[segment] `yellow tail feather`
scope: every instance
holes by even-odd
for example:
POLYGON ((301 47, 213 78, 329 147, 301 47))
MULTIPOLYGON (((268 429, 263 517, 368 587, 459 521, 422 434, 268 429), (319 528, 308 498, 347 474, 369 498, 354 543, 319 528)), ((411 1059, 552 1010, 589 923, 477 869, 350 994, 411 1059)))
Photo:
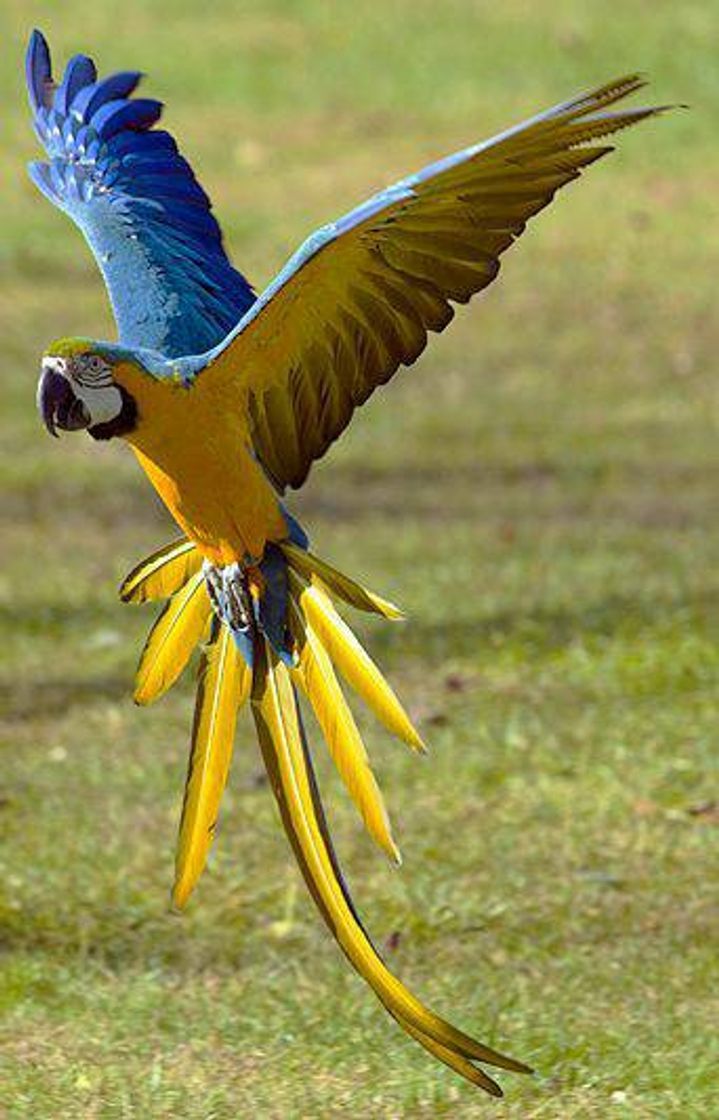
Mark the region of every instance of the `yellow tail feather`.
MULTIPOLYGON (((469 1075, 464 1062, 478 1061, 519 1072, 529 1072, 528 1067, 480 1043, 432 1012, 410 993, 382 962, 360 923, 344 885, 331 847, 300 725, 295 697, 287 668, 277 657, 264 638, 253 680, 252 707, 262 751, 286 829, 311 892, 331 930, 350 961, 372 988, 388 1010, 409 1033, 432 1053, 464 1075, 469 1075)), ((495 1094, 500 1090, 491 1080, 470 1076, 471 1080, 495 1094)))
POLYGON ((193 543, 185 538, 180 538, 152 554, 139 564, 124 580, 119 591, 120 597, 124 602, 139 603, 170 597, 180 590, 191 576, 201 568, 202 558, 193 543))
POLYGON ((422 740, 387 681, 362 646, 350 628, 335 610, 330 598, 321 587, 309 585, 291 571, 290 584, 293 593, 298 596, 302 611, 324 646, 331 660, 350 685, 364 700, 389 731, 415 749, 421 751, 426 749, 422 740))
POLYGON ((185 667, 194 649, 204 635, 211 612, 211 607, 202 572, 196 572, 170 600, 150 631, 141 655, 136 677, 134 699, 137 704, 146 705, 159 697, 175 682, 185 667))
POLYGON ((172 898, 178 909, 185 905, 204 868, 213 839, 221 799, 227 780, 233 749, 238 710, 250 696, 252 671, 239 653, 229 630, 216 620, 213 626, 211 639, 201 661, 190 755, 176 854, 176 872, 172 898))
MULTIPOLYGON (((296 666, 291 670, 280 660, 263 633, 256 634, 254 670, 246 666, 227 628, 215 620, 202 665, 184 804, 179 833, 173 898, 176 906, 184 906, 205 865, 231 758, 237 712, 249 693, 261 749, 286 830, 311 895, 346 956, 404 1030, 437 1059, 492 1095, 502 1095, 499 1087, 476 1062, 529 1073, 528 1067, 482 1044, 430 1011, 388 970, 365 932, 343 879, 329 834, 301 724, 291 672, 306 690, 334 760, 374 839, 392 855, 397 855, 380 792, 370 770, 364 746, 334 671, 335 665, 391 731, 418 749, 422 742, 386 681, 334 608, 330 596, 390 618, 400 617, 396 608, 311 555, 283 543, 290 570, 289 625, 296 647, 296 666)), ((139 601, 172 587, 172 598, 149 635, 138 672, 136 699, 143 704, 156 697, 176 679, 206 629, 211 610, 196 549, 175 544, 159 552, 137 568, 123 586, 127 600, 139 601)))
POLYGON ((376 781, 359 731, 341 690, 327 652, 297 603, 290 597, 290 627, 299 652, 299 664, 296 675, 309 699, 330 753, 350 796, 359 810, 370 835, 395 863, 401 863, 400 854, 392 836, 390 823, 382 795, 376 781))
MULTIPOLYGON (((432 1038, 418 1030, 405 1021, 398 1019, 400 1026, 432 1055, 460 1075, 492 1096, 499 1098, 503 1097, 502 1089, 493 1078, 486 1074, 484 1070, 453 1050, 438 1043, 432 1038)), ((527 1066, 517 1072, 531 1072, 527 1066)))
POLYGON ((392 620, 400 620, 404 617, 401 611, 395 605, 372 592, 312 554, 288 542, 282 542, 281 547, 291 568, 310 582, 318 580, 328 588, 334 595, 360 610, 377 614, 392 620))

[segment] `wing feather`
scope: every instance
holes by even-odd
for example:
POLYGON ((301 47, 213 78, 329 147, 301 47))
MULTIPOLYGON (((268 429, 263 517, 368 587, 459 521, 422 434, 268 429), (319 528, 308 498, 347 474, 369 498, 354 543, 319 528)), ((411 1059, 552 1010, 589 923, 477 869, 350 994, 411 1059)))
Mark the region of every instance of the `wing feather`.
POLYGON ((156 350, 168 358, 201 351, 217 344, 254 302, 254 295, 245 278, 230 265, 208 198, 169 133, 152 130, 164 107, 158 100, 131 97, 142 76, 139 72, 123 72, 98 80, 93 62, 82 55, 71 60, 59 85, 53 83, 49 47, 37 30, 31 35, 26 62, 27 85, 37 134, 50 160, 31 164, 28 171, 38 188, 82 229, 106 281, 122 344, 156 350))
POLYGON ((609 146, 581 147, 660 112, 660 108, 612 109, 615 103, 644 84, 640 77, 630 75, 559 105, 494 138, 439 161, 375 196, 336 222, 321 228, 303 245, 222 344, 209 353, 185 360, 185 372, 223 379, 250 416, 252 441, 258 456, 279 488, 301 486, 310 468, 347 425, 354 410, 400 367, 414 362, 425 346, 428 332, 442 330, 452 318, 452 303, 464 303, 491 283, 499 271, 499 258, 523 231, 528 220, 549 204, 557 190, 578 177, 582 169, 612 150, 609 146))

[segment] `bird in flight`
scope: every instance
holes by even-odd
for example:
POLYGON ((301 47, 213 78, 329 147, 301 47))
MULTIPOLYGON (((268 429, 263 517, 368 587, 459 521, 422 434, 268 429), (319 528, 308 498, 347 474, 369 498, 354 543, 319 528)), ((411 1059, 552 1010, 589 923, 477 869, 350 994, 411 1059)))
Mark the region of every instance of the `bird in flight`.
POLYGON ((153 702, 175 682, 198 645, 201 649, 195 715, 177 846, 173 902, 183 908, 205 866, 230 765, 238 710, 248 702, 282 822, 313 899, 343 951, 400 1026, 433 1056, 493 1096, 502 1092, 484 1066, 529 1073, 529 1067, 480 1042, 426 1007, 392 974, 372 943, 351 898, 329 834, 298 702, 304 694, 336 766, 371 836, 393 861, 400 861, 386 809, 339 677, 397 737, 419 752, 424 744, 391 688, 336 608, 349 606, 391 619, 401 617, 396 607, 313 554, 305 533, 282 501, 348 425, 355 409, 400 368, 416 362, 431 332, 441 332, 453 318, 453 304, 465 303, 497 277, 501 256, 560 189, 610 150, 604 137, 659 113, 661 108, 616 106, 644 84, 637 76, 624 77, 553 107, 504 132, 440 160, 384 190, 310 236, 259 296, 228 259, 210 201, 169 133, 157 127, 163 106, 156 100, 133 96, 142 75, 130 70, 99 79, 92 59, 76 54, 55 83, 47 41, 33 31, 25 69, 35 128, 48 159, 28 167, 33 181, 83 232, 105 279, 117 326, 117 343, 70 337, 51 343, 44 355, 36 400, 48 432, 86 430, 93 439, 126 441, 183 533, 138 565, 120 587, 124 602, 166 601, 141 654, 134 696, 139 705, 153 702))

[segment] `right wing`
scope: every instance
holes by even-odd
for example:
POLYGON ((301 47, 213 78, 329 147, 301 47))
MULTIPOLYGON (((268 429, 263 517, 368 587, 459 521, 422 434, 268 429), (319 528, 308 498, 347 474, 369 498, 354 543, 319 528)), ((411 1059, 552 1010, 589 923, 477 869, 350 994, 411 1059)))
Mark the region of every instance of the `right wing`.
POLYGON ((631 75, 561 104, 493 138, 441 160, 376 195, 339 220, 321 228, 300 248, 223 343, 207 354, 184 359, 181 366, 188 379, 209 380, 222 391, 222 407, 246 410, 254 449, 278 488, 301 486, 311 466, 347 426, 354 411, 402 365, 411 365, 425 348, 428 331, 441 331, 453 317, 452 303, 463 303, 492 282, 499 270, 499 257, 525 229, 526 221, 547 205, 557 190, 579 176, 582 169, 613 149, 591 142, 661 111, 655 108, 611 109, 614 103, 643 86, 642 79, 631 75))
POLYGON ((104 275, 122 344, 154 350, 168 357, 200 352, 217 344, 254 302, 254 294, 244 277, 231 266, 223 247, 220 227, 211 212, 210 202, 169 132, 152 129, 163 111, 159 101, 131 97, 142 75, 137 72, 117 73, 98 81, 94 61, 79 54, 68 63, 62 82, 53 82, 48 44, 39 31, 32 32, 26 58, 27 86, 37 134, 50 159, 29 164, 29 174, 40 190, 81 228, 104 275))

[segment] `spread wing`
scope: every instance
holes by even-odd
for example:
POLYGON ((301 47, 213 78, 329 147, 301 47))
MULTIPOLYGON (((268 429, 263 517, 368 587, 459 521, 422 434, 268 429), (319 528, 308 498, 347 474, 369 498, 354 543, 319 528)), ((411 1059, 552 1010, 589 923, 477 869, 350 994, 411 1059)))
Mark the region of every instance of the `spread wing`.
POLYGON ((445 158, 380 193, 334 223, 321 228, 306 241, 226 339, 214 351, 185 361, 187 374, 224 379, 225 398, 235 392, 239 407, 246 408, 255 452, 278 487, 302 485, 311 466, 346 427, 354 411, 401 366, 413 363, 425 347, 429 331, 442 331, 453 317, 452 303, 463 303, 493 281, 499 269, 499 257, 524 230, 526 221, 548 204, 558 189, 578 176, 582 169, 612 149, 591 142, 660 111, 652 108, 612 109, 613 104, 645 83, 631 75, 559 105, 489 140, 445 158))
POLYGON ((218 343, 252 304, 255 297, 245 278, 229 264, 209 199, 196 180, 189 164, 179 153, 174 139, 165 131, 153 129, 163 110, 160 101, 131 97, 142 75, 136 72, 123 72, 98 80, 94 62, 81 54, 69 61, 61 83, 53 82, 49 49, 44 37, 35 30, 30 39, 26 63, 27 84, 37 135, 48 153, 48 162, 30 163, 29 174, 40 190, 81 228, 93 252, 108 287, 121 343, 158 351, 169 357, 206 350, 218 343))

